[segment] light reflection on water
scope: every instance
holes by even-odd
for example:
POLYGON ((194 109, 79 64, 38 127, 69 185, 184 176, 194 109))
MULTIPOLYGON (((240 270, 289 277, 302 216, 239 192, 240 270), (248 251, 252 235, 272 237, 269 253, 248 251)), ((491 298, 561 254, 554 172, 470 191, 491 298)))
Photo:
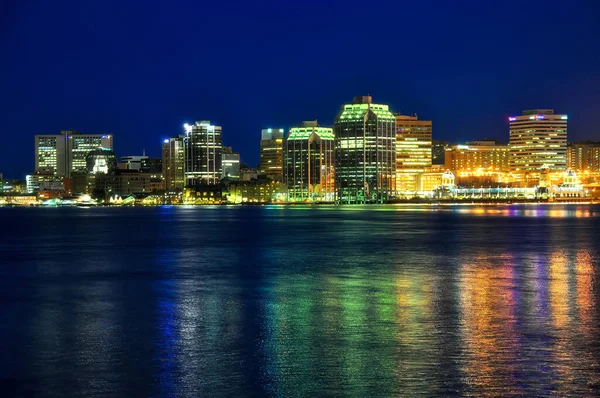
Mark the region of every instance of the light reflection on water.
POLYGON ((59 395, 107 396, 122 395, 169 396, 212 395, 239 396, 261 395, 282 396, 338 395, 365 396, 467 395, 476 396, 594 396, 600 392, 600 350, 598 292, 598 208, 593 206, 447 206, 311 207, 100 209, 79 213, 76 209, 0 209, 1 247, 4 263, 0 276, 3 307, 0 340, 7 360, 0 368, 0 388, 18 395, 54 396, 59 395), (24 227, 15 228, 17 218, 24 227))

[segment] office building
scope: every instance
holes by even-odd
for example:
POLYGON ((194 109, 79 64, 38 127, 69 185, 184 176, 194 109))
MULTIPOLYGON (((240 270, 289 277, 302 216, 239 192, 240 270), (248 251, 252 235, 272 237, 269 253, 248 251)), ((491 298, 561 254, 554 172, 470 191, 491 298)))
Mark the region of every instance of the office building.
POLYGON ((445 165, 445 148, 450 145, 450 141, 438 140, 432 140, 432 165, 445 165))
POLYGON ((547 166, 551 171, 566 170, 567 138, 567 115, 556 114, 550 109, 523 110, 522 116, 509 117, 510 131, 510 170, 515 173, 538 173, 543 166, 547 166))
POLYGON ((122 156, 118 165, 120 170, 131 170, 140 171, 142 166, 142 160, 149 158, 145 154, 141 155, 122 156))
POLYGON ((283 141, 285 132, 284 129, 276 129, 271 128, 267 129, 263 129, 261 134, 260 149, 260 165, 259 169, 260 173, 275 181, 281 182, 283 179, 283 141))
POLYGON ((288 136, 284 144, 284 181, 288 189, 288 200, 293 201, 333 201, 335 194, 334 163, 334 137, 332 128, 320 127, 316 121, 306 121, 297 127, 291 128, 288 136))
POLYGON ((494 140, 469 141, 464 145, 456 145, 448 146, 445 151, 445 168, 455 173, 468 172, 510 172, 509 157, 509 145, 501 144, 494 140))
POLYGON ((373 104, 371 96, 360 96, 354 98, 353 103, 344 105, 335 120, 334 128, 335 142, 335 158, 336 200, 342 203, 382 203, 395 196, 396 186, 396 120, 387 105, 373 104))
POLYGON ((575 171, 579 173, 600 173, 600 142, 578 142, 569 144, 567 150, 567 168, 575 171))
POLYGON ((186 136, 184 140, 185 154, 185 175, 186 185, 215 184, 220 181, 222 173, 222 130, 221 126, 211 125, 209 121, 199 121, 192 125, 185 125, 186 132, 186 136))
POLYGON ((101 148, 113 149, 113 139, 111 135, 99 134, 85 134, 72 130, 64 130, 58 135, 35 135, 35 173, 53 175, 59 177, 63 177, 70 178, 72 173, 87 173, 87 168, 86 159, 89 152, 96 149, 101 148))
POLYGON ((112 150, 105 148, 100 148, 89 152, 86 158, 86 168, 87 174, 95 175, 98 174, 107 174, 114 173, 117 168, 116 155, 112 150))
POLYGON ((182 190, 185 186, 185 174, 184 176, 185 162, 184 136, 180 136, 167 139, 164 140, 162 146, 162 174, 165 185, 165 189, 168 191, 182 190))
POLYGON ((229 178, 238 179, 240 176, 240 154, 232 151, 232 147, 223 147, 223 155, 222 166, 223 164, 222 178, 229 178))
POLYGON ((419 174, 432 166, 432 121, 418 120, 417 115, 411 116, 396 114, 396 186, 398 192, 416 192, 419 184, 419 174))

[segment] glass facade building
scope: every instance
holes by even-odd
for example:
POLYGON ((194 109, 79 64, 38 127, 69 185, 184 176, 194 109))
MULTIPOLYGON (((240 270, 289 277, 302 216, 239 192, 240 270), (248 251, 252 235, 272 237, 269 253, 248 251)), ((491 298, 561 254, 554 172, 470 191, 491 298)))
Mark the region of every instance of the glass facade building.
POLYGON ((184 138, 185 156, 185 175, 186 185, 215 184, 220 181, 222 172, 222 130, 221 126, 210 125, 210 121, 198 121, 193 125, 186 128, 186 137, 184 138))
POLYGON ((272 180, 280 182, 283 180, 283 142, 285 133, 285 129, 276 129, 270 128, 268 129, 263 129, 261 133, 260 150, 260 173, 265 175, 272 180))
POLYGON ((418 116, 396 115, 396 184, 398 192, 414 192, 418 190, 419 182, 419 175, 432 166, 432 121, 418 120, 418 116))
POLYGON ((396 118, 389 110, 387 105, 373 104, 371 96, 360 96, 355 98, 352 104, 344 105, 341 111, 336 118, 334 126, 335 144, 335 165, 336 199, 339 203, 382 203, 394 197, 396 190, 396 118))
POLYGON ((284 144, 284 182, 288 188, 288 200, 293 201, 333 201, 335 197, 334 158, 334 137, 332 128, 320 127, 316 121, 305 121, 300 126, 292 128, 284 144))
POLYGON ((556 114, 550 109, 526 110, 519 116, 509 118, 510 130, 510 168, 512 172, 518 173, 539 172, 542 167, 546 166, 551 170, 565 170, 567 153, 567 115, 556 114))
POLYGON ((185 166, 184 136, 180 136, 178 137, 174 137, 164 140, 162 146, 162 174, 165 185, 166 191, 183 190, 185 183, 185 176, 184 172, 185 166))

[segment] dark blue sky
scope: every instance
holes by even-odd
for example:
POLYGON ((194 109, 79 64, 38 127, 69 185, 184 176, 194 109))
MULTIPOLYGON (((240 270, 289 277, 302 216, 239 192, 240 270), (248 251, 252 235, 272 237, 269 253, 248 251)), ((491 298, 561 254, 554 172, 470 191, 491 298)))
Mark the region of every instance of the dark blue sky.
POLYGON ((207 119, 223 126, 224 144, 233 146, 251 166, 258 162, 258 143, 261 128, 296 125, 303 120, 315 119, 330 127, 339 108, 357 95, 373 94, 375 102, 389 104, 395 112, 418 113, 421 118, 433 120, 434 138, 458 141, 487 137, 508 140, 507 117, 528 108, 548 107, 569 115, 569 140, 600 139, 600 1, 373 1, 282 0, 278 1, 25 1, 7 0, 0 2, 0 43, 3 51, 0 66, 0 104, 4 142, 0 150, 0 172, 20 178, 33 170, 34 133, 56 133, 61 129, 76 129, 87 133, 114 133, 117 156, 139 154, 144 147, 150 155, 159 156, 162 138, 182 133, 182 123, 207 119))

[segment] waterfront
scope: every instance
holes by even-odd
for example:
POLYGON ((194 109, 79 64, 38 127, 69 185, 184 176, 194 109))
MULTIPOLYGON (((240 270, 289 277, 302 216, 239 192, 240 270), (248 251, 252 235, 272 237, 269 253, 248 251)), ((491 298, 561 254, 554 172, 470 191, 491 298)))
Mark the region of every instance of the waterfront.
POLYGON ((0 390, 12 395, 59 396, 295 396, 326 395, 373 396, 458 395, 597 396, 600 392, 599 228, 600 205, 502 205, 496 206, 320 206, 100 208, 0 208, 1 299, 0 346, 4 356, 0 370, 0 390))

